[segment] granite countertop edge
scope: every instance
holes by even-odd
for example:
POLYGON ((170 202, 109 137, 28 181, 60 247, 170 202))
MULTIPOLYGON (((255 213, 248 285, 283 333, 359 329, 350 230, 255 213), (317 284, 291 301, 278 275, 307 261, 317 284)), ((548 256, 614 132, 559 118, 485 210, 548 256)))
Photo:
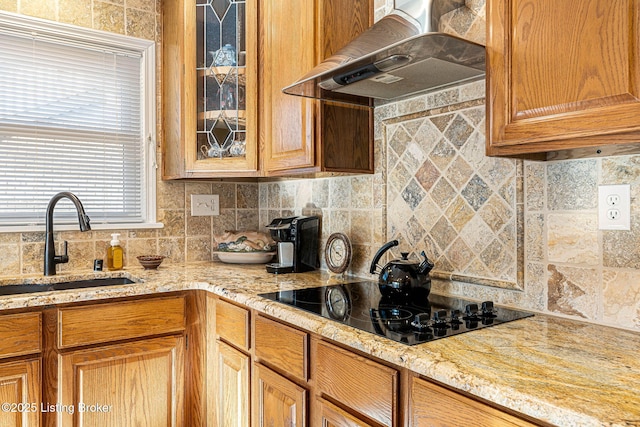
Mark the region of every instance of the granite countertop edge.
MULTIPOLYGON (((196 289, 210 292, 354 349, 528 416, 559 426, 640 426, 640 399, 638 391, 631 389, 633 384, 640 384, 640 358, 636 356, 640 345, 640 334, 633 332, 538 314, 533 317, 415 346, 408 346, 260 297, 260 293, 319 286, 335 283, 336 279, 323 272, 280 275, 267 274, 262 265, 238 265, 204 262, 163 266, 157 270, 144 270, 134 267, 117 272, 66 272, 49 277, 0 278, 0 286, 24 282, 47 283, 105 277, 126 277, 142 283, 104 287, 6 296, 0 296, 0 310, 155 294, 196 289)), ((354 281, 365 279, 349 278, 354 281)))

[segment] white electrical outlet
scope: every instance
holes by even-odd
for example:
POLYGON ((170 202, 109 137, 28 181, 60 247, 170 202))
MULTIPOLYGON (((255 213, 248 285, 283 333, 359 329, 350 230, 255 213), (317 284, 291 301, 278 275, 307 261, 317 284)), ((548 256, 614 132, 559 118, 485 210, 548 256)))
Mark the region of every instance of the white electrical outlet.
POLYGON ((599 213, 599 229, 604 230, 630 230, 630 185, 625 184, 621 185, 603 185, 599 186, 599 201, 598 205, 599 213))
POLYGON ((219 195, 195 195, 191 194, 191 216, 215 216, 219 215, 219 195))

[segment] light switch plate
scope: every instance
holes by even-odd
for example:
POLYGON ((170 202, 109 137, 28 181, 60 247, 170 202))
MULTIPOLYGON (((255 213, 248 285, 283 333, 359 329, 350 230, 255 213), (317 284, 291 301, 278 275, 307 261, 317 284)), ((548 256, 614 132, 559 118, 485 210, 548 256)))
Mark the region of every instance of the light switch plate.
POLYGON ((219 215, 219 195, 195 195, 191 194, 191 216, 215 216, 219 215))
POLYGON ((599 217, 599 229, 604 230, 630 230, 630 185, 626 184, 620 185, 600 185, 598 189, 599 191, 598 203, 599 217))

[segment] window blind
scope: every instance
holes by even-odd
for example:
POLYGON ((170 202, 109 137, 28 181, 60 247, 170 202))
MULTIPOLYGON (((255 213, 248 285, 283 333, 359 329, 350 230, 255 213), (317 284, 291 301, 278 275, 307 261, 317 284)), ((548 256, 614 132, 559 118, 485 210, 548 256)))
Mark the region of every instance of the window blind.
MULTIPOLYGON (((46 207, 51 197, 59 191, 71 191, 80 198, 93 223, 128 223, 145 222, 145 187, 144 74, 140 52, 67 37, 54 33, 8 28, 0 26, 0 225, 44 225, 46 207)), ((77 216, 73 204, 60 202, 56 208, 56 222, 77 222, 77 216)))

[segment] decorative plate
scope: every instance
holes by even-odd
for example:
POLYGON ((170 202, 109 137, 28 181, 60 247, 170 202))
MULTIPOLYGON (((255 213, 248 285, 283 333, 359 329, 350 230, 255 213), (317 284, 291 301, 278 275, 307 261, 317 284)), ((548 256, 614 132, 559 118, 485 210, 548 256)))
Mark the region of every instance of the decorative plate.
POLYGON ((260 264, 269 262, 277 252, 262 252, 258 251, 254 252, 229 252, 217 251, 219 252, 214 252, 222 262, 226 263, 243 264, 260 264))
POLYGON ((347 270, 351 261, 352 251, 350 240, 344 233, 332 233, 328 239, 325 248, 325 260, 328 268, 332 273, 341 274, 347 270))

